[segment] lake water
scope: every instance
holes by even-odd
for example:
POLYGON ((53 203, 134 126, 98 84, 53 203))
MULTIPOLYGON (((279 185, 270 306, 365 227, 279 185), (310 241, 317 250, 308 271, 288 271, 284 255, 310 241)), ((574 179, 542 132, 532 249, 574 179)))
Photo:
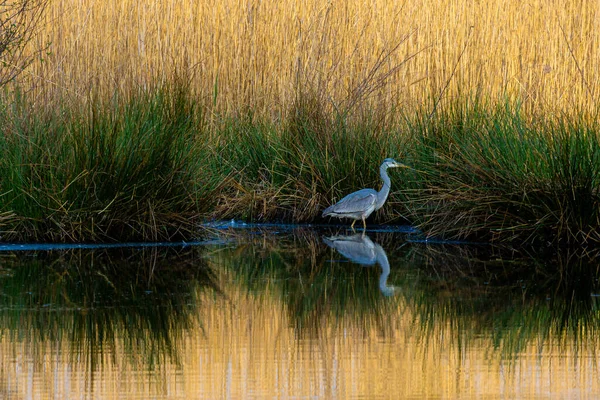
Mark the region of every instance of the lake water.
POLYGON ((424 242, 409 231, 369 231, 363 236, 340 228, 248 227, 243 229, 212 226, 209 240, 191 245, 66 248, 54 250, 31 247, 5 247, 0 254, 0 399, 459 399, 464 398, 579 399, 600 398, 598 267, 596 253, 565 251, 536 255, 485 246, 424 242))

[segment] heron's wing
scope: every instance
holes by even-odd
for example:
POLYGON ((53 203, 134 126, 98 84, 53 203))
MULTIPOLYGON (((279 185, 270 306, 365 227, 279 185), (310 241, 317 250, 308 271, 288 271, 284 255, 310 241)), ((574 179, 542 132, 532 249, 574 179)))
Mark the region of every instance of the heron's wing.
POLYGON ((377 203, 377 192, 372 189, 362 189, 346 196, 336 203, 325 210, 323 214, 331 213, 331 212, 339 214, 363 212, 374 206, 373 205, 377 203))

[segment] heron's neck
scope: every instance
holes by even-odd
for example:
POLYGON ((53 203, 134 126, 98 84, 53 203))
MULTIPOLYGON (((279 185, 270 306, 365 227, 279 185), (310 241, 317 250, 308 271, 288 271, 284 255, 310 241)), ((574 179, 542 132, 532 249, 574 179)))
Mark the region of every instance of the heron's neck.
POLYGON ((386 200, 389 194, 391 182, 389 177, 387 173, 387 168, 384 164, 380 168, 380 175, 384 183, 381 189, 378 194, 378 200, 376 206, 376 210, 382 207, 386 200))

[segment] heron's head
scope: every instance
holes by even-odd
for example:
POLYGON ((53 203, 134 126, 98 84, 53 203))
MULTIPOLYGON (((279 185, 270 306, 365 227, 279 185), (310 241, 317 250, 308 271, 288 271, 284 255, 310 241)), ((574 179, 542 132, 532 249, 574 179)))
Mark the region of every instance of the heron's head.
POLYGON ((399 167, 404 168, 410 168, 410 167, 391 158, 386 158, 383 162, 383 166, 385 166, 387 168, 395 168, 399 167))

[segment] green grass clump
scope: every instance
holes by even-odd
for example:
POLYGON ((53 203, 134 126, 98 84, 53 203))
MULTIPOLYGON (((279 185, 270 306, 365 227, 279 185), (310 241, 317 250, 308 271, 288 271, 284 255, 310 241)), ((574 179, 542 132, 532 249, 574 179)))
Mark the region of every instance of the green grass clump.
POLYGON ((456 106, 428 120, 422 119, 420 125, 414 125, 410 152, 418 172, 406 174, 405 189, 402 193, 405 207, 411 219, 430 235, 457 238, 472 238, 489 241, 571 244, 596 243, 600 241, 599 221, 600 147, 597 124, 563 117, 552 120, 526 120, 517 109, 507 106, 493 109, 476 103, 468 106, 456 106))
POLYGON ((5 106, 2 117, 4 134, 0 138, 0 146, 3 156, 0 160, 0 217, 0 228, 3 240, 94 241, 143 239, 156 240, 189 235, 194 229, 194 221, 198 216, 197 202, 193 198, 197 184, 197 165, 195 153, 199 113, 190 97, 175 88, 164 87, 153 92, 138 92, 127 100, 114 99, 108 104, 91 104, 84 112, 76 108, 60 107, 41 115, 24 102, 14 103, 12 110, 5 106))

